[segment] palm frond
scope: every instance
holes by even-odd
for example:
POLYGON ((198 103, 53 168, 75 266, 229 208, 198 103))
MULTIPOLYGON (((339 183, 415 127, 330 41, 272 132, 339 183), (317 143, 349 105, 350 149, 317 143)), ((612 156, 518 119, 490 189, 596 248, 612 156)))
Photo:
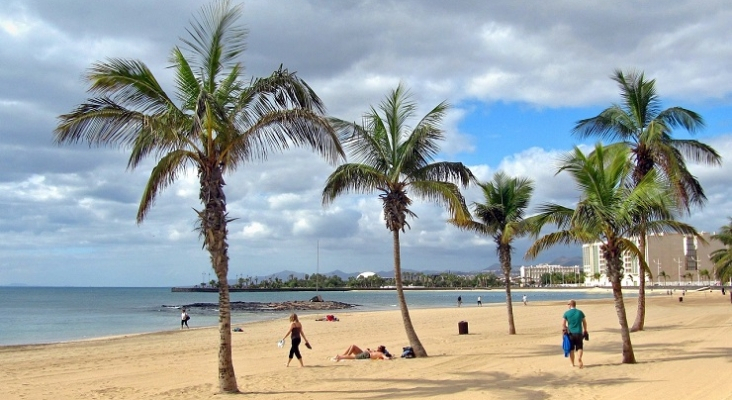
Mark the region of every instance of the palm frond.
POLYGON ((460 162, 435 162, 424 166, 418 170, 411 170, 410 177, 415 180, 451 182, 466 188, 471 182, 477 180, 470 169, 460 162))
POLYGON ((122 147, 127 146, 134 142, 135 136, 144 123, 146 117, 143 113, 125 108, 108 98, 92 98, 86 103, 80 105, 70 113, 59 116, 59 123, 54 131, 55 142, 59 144, 85 142, 92 146, 105 146, 109 145, 122 147))
POLYGON ((453 183, 449 182, 434 180, 425 180, 421 181, 410 181, 409 186, 412 192, 417 196, 445 207, 452 218, 457 220, 470 218, 470 213, 458 186, 453 183))
POLYGON ((270 152, 280 152, 293 147, 309 147, 324 157, 328 162, 333 163, 345 157, 339 141, 327 118, 308 109, 287 109, 272 111, 258 117, 251 125, 247 125, 249 121, 237 120, 237 135, 232 137, 222 144, 221 157, 228 159, 232 157, 240 161, 266 160, 270 152))
POLYGON ((350 163, 339 166, 327 179, 322 195, 322 203, 325 205, 332 203, 338 196, 344 193, 354 192, 359 193, 370 193, 389 186, 389 182, 386 176, 379 171, 367 165, 350 163))
POLYGON ((562 244, 566 245, 571 244, 582 243, 576 237, 574 232, 570 230, 562 230, 556 231, 543 236, 535 241, 527 250, 525 254, 525 258, 530 259, 534 259, 543 251, 553 246, 562 244))
POLYGON ((159 192, 175 182, 179 174, 184 172, 187 161, 195 164, 201 161, 196 159, 197 155, 193 153, 183 150, 172 151, 163 156, 152 170, 141 199, 137 214, 137 220, 138 224, 143 221, 154 202, 159 192))
POLYGON ((193 20, 190 28, 186 29, 190 37, 181 39, 197 57, 193 58, 195 68, 202 72, 201 83, 205 90, 212 93, 215 91, 218 74, 230 65, 246 48, 245 38, 248 32, 246 28, 237 24, 243 5, 232 6, 230 0, 223 0, 202 7, 198 17, 193 20))
POLYGON ((390 151, 389 147, 382 141, 371 131, 360 125, 331 117, 329 121, 337 133, 344 148, 349 155, 352 162, 369 165, 385 173, 389 171, 390 151))
POLYGON ((94 63, 87 73, 86 78, 91 84, 88 92, 110 98, 113 102, 131 110, 149 114, 161 113, 177 108, 161 87, 152 73, 142 61, 114 58, 107 60, 107 62, 94 63))

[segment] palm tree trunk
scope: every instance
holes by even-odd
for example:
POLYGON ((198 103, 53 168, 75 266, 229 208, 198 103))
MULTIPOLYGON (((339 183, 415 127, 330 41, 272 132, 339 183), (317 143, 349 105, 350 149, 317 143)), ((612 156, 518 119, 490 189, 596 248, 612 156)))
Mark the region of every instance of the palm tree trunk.
POLYGON ((632 346, 626 313, 622 294, 622 290, 619 276, 614 278, 612 284, 612 289, 616 311, 621 329, 622 347, 622 363, 636 363, 632 346))
POLYGON ((512 335, 516 334, 512 305, 511 290, 511 282, 510 277, 511 267, 510 248, 499 244, 499 256, 502 268, 504 273, 506 298, 506 302, 509 330, 509 334, 512 335))
POLYGON ((403 290, 403 285, 401 276, 400 253, 400 246, 399 231, 394 229, 393 234, 393 248, 394 260, 395 282, 397 290, 397 295, 403 321, 408 340, 414 352, 416 357, 428 357, 427 353, 420 341, 412 324, 403 290))
POLYGON ((611 281, 615 307, 621 329, 622 347, 622 363, 636 363, 632 346, 630 334, 623 298, 622 291, 621 280, 624 275, 624 270, 622 263, 620 250, 616 246, 608 245, 601 246, 606 263, 611 281))
POLYGON ((223 189, 224 183, 222 170, 216 162, 209 166, 202 166, 199 170, 201 187, 200 198, 205 208, 199 215, 201 227, 201 233, 204 237, 204 244, 209 252, 212 265, 219 282, 219 335, 218 368, 219 388, 221 392, 230 393, 235 393, 239 392, 233 366, 232 351, 230 301, 228 282, 228 255, 226 201, 223 189))
POLYGON ((223 277, 219 277, 220 284, 219 291, 219 334, 220 338, 219 343, 219 362, 218 369, 220 392, 233 393, 239 392, 233 365, 232 350, 230 299, 228 282, 225 274, 223 277))
MULTIPOLYGON (((635 321, 631 329, 632 332, 641 331, 644 329, 645 310, 645 278, 646 274, 642 267, 639 264, 639 292, 637 304, 637 312, 635 321)), ((645 228, 640 232, 639 249, 645 258, 646 252, 646 241, 645 228)))

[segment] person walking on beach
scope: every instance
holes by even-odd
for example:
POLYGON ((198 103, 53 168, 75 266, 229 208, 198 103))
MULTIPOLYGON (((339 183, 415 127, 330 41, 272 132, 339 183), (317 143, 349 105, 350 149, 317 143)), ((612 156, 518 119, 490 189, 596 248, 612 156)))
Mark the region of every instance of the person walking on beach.
POLYGON ((458 296, 457 303, 458 307, 460 307, 462 302, 462 297, 460 296, 458 296))
POLYGON ((180 329, 182 330, 184 326, 189 330, 188 321, 190 318, 190 317, 187 313, 185 308, 183 308, 181 314, 181 327, 180 329))
POLYGON ((478 296, 477 298, 477 302, 478 306, 482 307, 482 301, 481 296, 478 296))
POLYGON ((290 363, 295 356, 300 363, 300 367, 304 366, 299 348, 300 343, 304 339, 307 347, 310 347, 303 330, 302 325, 299 321, 297 316, 294 312, 289 318, 290 324, 289 330, 283 338, 283 342, 288 336, 291 336, 291 346, 286 367, 289 367, 290 363))
POLYGON ((577 354, 577 359, 579 368, 583 368, 583 363, 582 359, 583 353, 583 338, 588 337, 587 324, 584 313, 580 310, 576 308, 576 300, 569 300, 568 304, 569 308, 563 315, 563 332, 568 332, 570 340, 570 360, 574 368, 575 364, 575 351, 577 354))
POLYGON ((528 296, 524 295, 522 297, 523 304, 526 306, 527 304, 527 297, 528 296))

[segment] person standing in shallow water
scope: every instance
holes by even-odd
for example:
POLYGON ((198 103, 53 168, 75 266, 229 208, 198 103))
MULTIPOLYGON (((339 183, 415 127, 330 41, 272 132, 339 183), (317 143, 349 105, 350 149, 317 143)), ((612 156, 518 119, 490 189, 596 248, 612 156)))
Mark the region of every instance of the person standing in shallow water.
POLYGON ((294 313, 289 317, 290 322, 290 326, 288 331, 282 340, 284 341, 287 337, 287 336, 291 336, 291 348, 289 353, 288 360, 286 366, 289 367, 290 363, 295 356, 300 363, 300 367, 304 366, 299 348, 299 346, 303 339, 304 339, 307 347, 308 342, 302 328, 302 325, 299 321, 298 316, 294 313))
POLYGON ((462 303, 462 297, 460 296, 458 296, 457 302, 457 306, 460 307, 462 303))
POLYGON ((570 360, 574 368, 575 364, 575 352, 577 355, 577 359, 579 368, 583 368, 583 363, 582 359, 583 353, 583 338, 588 337, 587 324, 584 313, 580 310, 576 308, 576 300, 569 300, 568 304, 569 308, 563 315, 563 332, 568 332, 570 340, 570 360))
POLYGON ((183 308, 181 314, 181 327, 180 329, 182 330, 184 326, 189 330, 188 321, 190 318, 190 317, 187 313, 185 308, 183 308))

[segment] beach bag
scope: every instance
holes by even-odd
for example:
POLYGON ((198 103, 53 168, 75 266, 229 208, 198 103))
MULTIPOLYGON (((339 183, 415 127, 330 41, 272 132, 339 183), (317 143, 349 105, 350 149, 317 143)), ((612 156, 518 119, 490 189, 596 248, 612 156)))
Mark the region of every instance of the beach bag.
POLYGON ((186 321, 190 320, 190 316, 188 315, 186 315, 185 320, 186 321))
POLYGON ((414 358, 415 356, 415 354, 412 348, 413 347, 408 346, 407 347, 403 347, 403 352, 401 356, 403 358, 414 358))

